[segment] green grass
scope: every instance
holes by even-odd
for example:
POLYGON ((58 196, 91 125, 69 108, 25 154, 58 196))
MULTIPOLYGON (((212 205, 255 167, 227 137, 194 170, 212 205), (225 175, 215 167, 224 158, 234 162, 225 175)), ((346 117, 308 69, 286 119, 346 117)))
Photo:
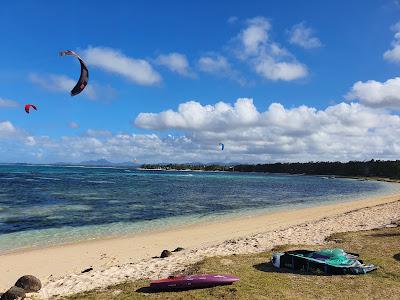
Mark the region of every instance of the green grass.
MULTIPOLYGON (((63 298, 65 300, 101 300, 118 299, 122 300, 141 299, 200 299, 241 299, 245 300, 270 299, 400 299, 400 227, 377 230, 336 234, 330 237, 329 248, 336 247, 345 249, 346 251, 359 253, 364 261, 375 264, 381 267, 376 271, 365 275, 325 276, 312 275, 274 269, 269 263, 272 252, 250 255, 239 255, 209 258, 190 267, 185 273, 220 273, 238 276, 242 279, 234 285, 180 292, 154 293, 144 292, 150 281, 144 280, 128 282, 113 286, 101 291, 94 291, 63 298)), ((322 247, 299 246, 287 245, 274 250, 279 251, 299 248, 308 249, 318 249, 322 247)))

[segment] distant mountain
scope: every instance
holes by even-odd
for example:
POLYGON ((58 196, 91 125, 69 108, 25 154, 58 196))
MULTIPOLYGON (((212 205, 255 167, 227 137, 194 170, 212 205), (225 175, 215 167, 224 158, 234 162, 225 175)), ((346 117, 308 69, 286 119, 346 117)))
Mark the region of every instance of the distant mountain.
MULTIPOLYGON (((132 167, 139 167, 143 165, 143 163, 125 162, 115 163, 103 158, 102 159, 82 161, 78 163, 65 162, 61 162, 51 163, 53 165, 65 166, 66 165, 73 165, 94 166, 109 166, 132 167)), ((154 163, 154 165, 166 166, 169 165, 178 165, 201 166, 209 166, 213 165, 226 166, 238 165, 241 163, 233 162, 224 162, 226 163, 220 162, 194 162, 178 163, 165 162, 161 163, 154 163)), ((28 163, 12 163, 17 164, 24 165, 28 163)))
POLYGON ((54 163, 54 165, 74 165, 93 166, 118 166, 135 167, 139 167, 141 164, 131 162, 127 162, 115 163, 109 161, 105 159, 97 159, 99 160, 95 160, 83 161, 78 163, 74 163, 60 162, 54 163))
POLYGON ((99 160, 95 160, 83 161, 79 163, 80 165, 97 166, 112 166, 116 164, 104 159, 97 159, 99 160))
POLYGON ((118 166, 137 167, 141 165, 142 164, 131 162, 125 162, 117 163, 111 162, 105 159, 100 159, 96 160, 83 161, 79 164, 83 165, 90 166, 118 166))
POLYGON ((238 165, 241 163, 237 162, 193 162, 175 163, 167 162, 163 162, 161 163, 148 163, 151 165, 158 165, 162 166, 173 165, 181 165, 200 166, 208 166, 217 165, 221 166, 238 165))

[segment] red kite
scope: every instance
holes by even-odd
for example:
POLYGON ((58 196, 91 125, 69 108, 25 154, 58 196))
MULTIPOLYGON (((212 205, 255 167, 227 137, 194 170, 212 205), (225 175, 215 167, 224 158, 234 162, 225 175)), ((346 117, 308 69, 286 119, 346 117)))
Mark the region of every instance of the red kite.
POLYGON ((37 107, 35 105, 31 104, 26 104, 25 107, 26 114, 27 112, 29 115, 30 109, 31 106, 34 110, 37 110, 37 107))

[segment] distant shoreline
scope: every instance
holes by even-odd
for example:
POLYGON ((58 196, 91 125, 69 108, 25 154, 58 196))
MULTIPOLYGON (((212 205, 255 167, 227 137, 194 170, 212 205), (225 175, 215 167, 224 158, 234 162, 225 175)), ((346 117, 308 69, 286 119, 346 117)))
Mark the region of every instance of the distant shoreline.
POLYGON ((396 179, 400 180, 400 160, 389 161, 377 160, 372 159, 368 161, 350 161, 346 162, 332 161, 311 162, 257 163, 250 164, 230 162, 226 162, 202 163, 198 162, 194 163, 148 163, 128 162, 114 163, 104 159, 98 159, 100 160, 84 161, 77 163, 55 162, 57 163, 0 163, 0 165, 15 165, 24 166, 24 165, 45 166, 109 167, 131 168, 141 170, 153 170, 166 171, 170 170, 183 171, 216 171, 239 172, 251 172, 307 175, 330 176, 356 177, 369 178, 396 179))

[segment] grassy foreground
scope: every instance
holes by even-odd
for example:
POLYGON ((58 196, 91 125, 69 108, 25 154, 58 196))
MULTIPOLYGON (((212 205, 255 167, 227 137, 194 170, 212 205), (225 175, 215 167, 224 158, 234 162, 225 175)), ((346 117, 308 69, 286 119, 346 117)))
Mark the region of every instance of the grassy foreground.
MULTIPOLYGON (((241 281, 231 286, 227 286, 179 292, 157 293, 151 293, 145 288, 150 283, 145 280, 125 283, 113 286, 101 291, 94 291, 63 298, 65 300, 72 300, 147 299, 239 299, 344 299, 400 299, 400 227, 367 231, 336 234, 329 238, 329 247, 339 247, 351 252, 359 253, 364 261, 381 266, 378 270, 366 275, 323 276, 294 273, 290 271, 278 271, 269 264, 272 251, 253 255, 237 255, 226 257, 216 257, 207 259, 189 268, 186 273, 222 273, 234 275, 240 277, 241 281)), ((289 245, 274 250, 305 249, 320 249, 320 247, 305 247, 289 245)))

